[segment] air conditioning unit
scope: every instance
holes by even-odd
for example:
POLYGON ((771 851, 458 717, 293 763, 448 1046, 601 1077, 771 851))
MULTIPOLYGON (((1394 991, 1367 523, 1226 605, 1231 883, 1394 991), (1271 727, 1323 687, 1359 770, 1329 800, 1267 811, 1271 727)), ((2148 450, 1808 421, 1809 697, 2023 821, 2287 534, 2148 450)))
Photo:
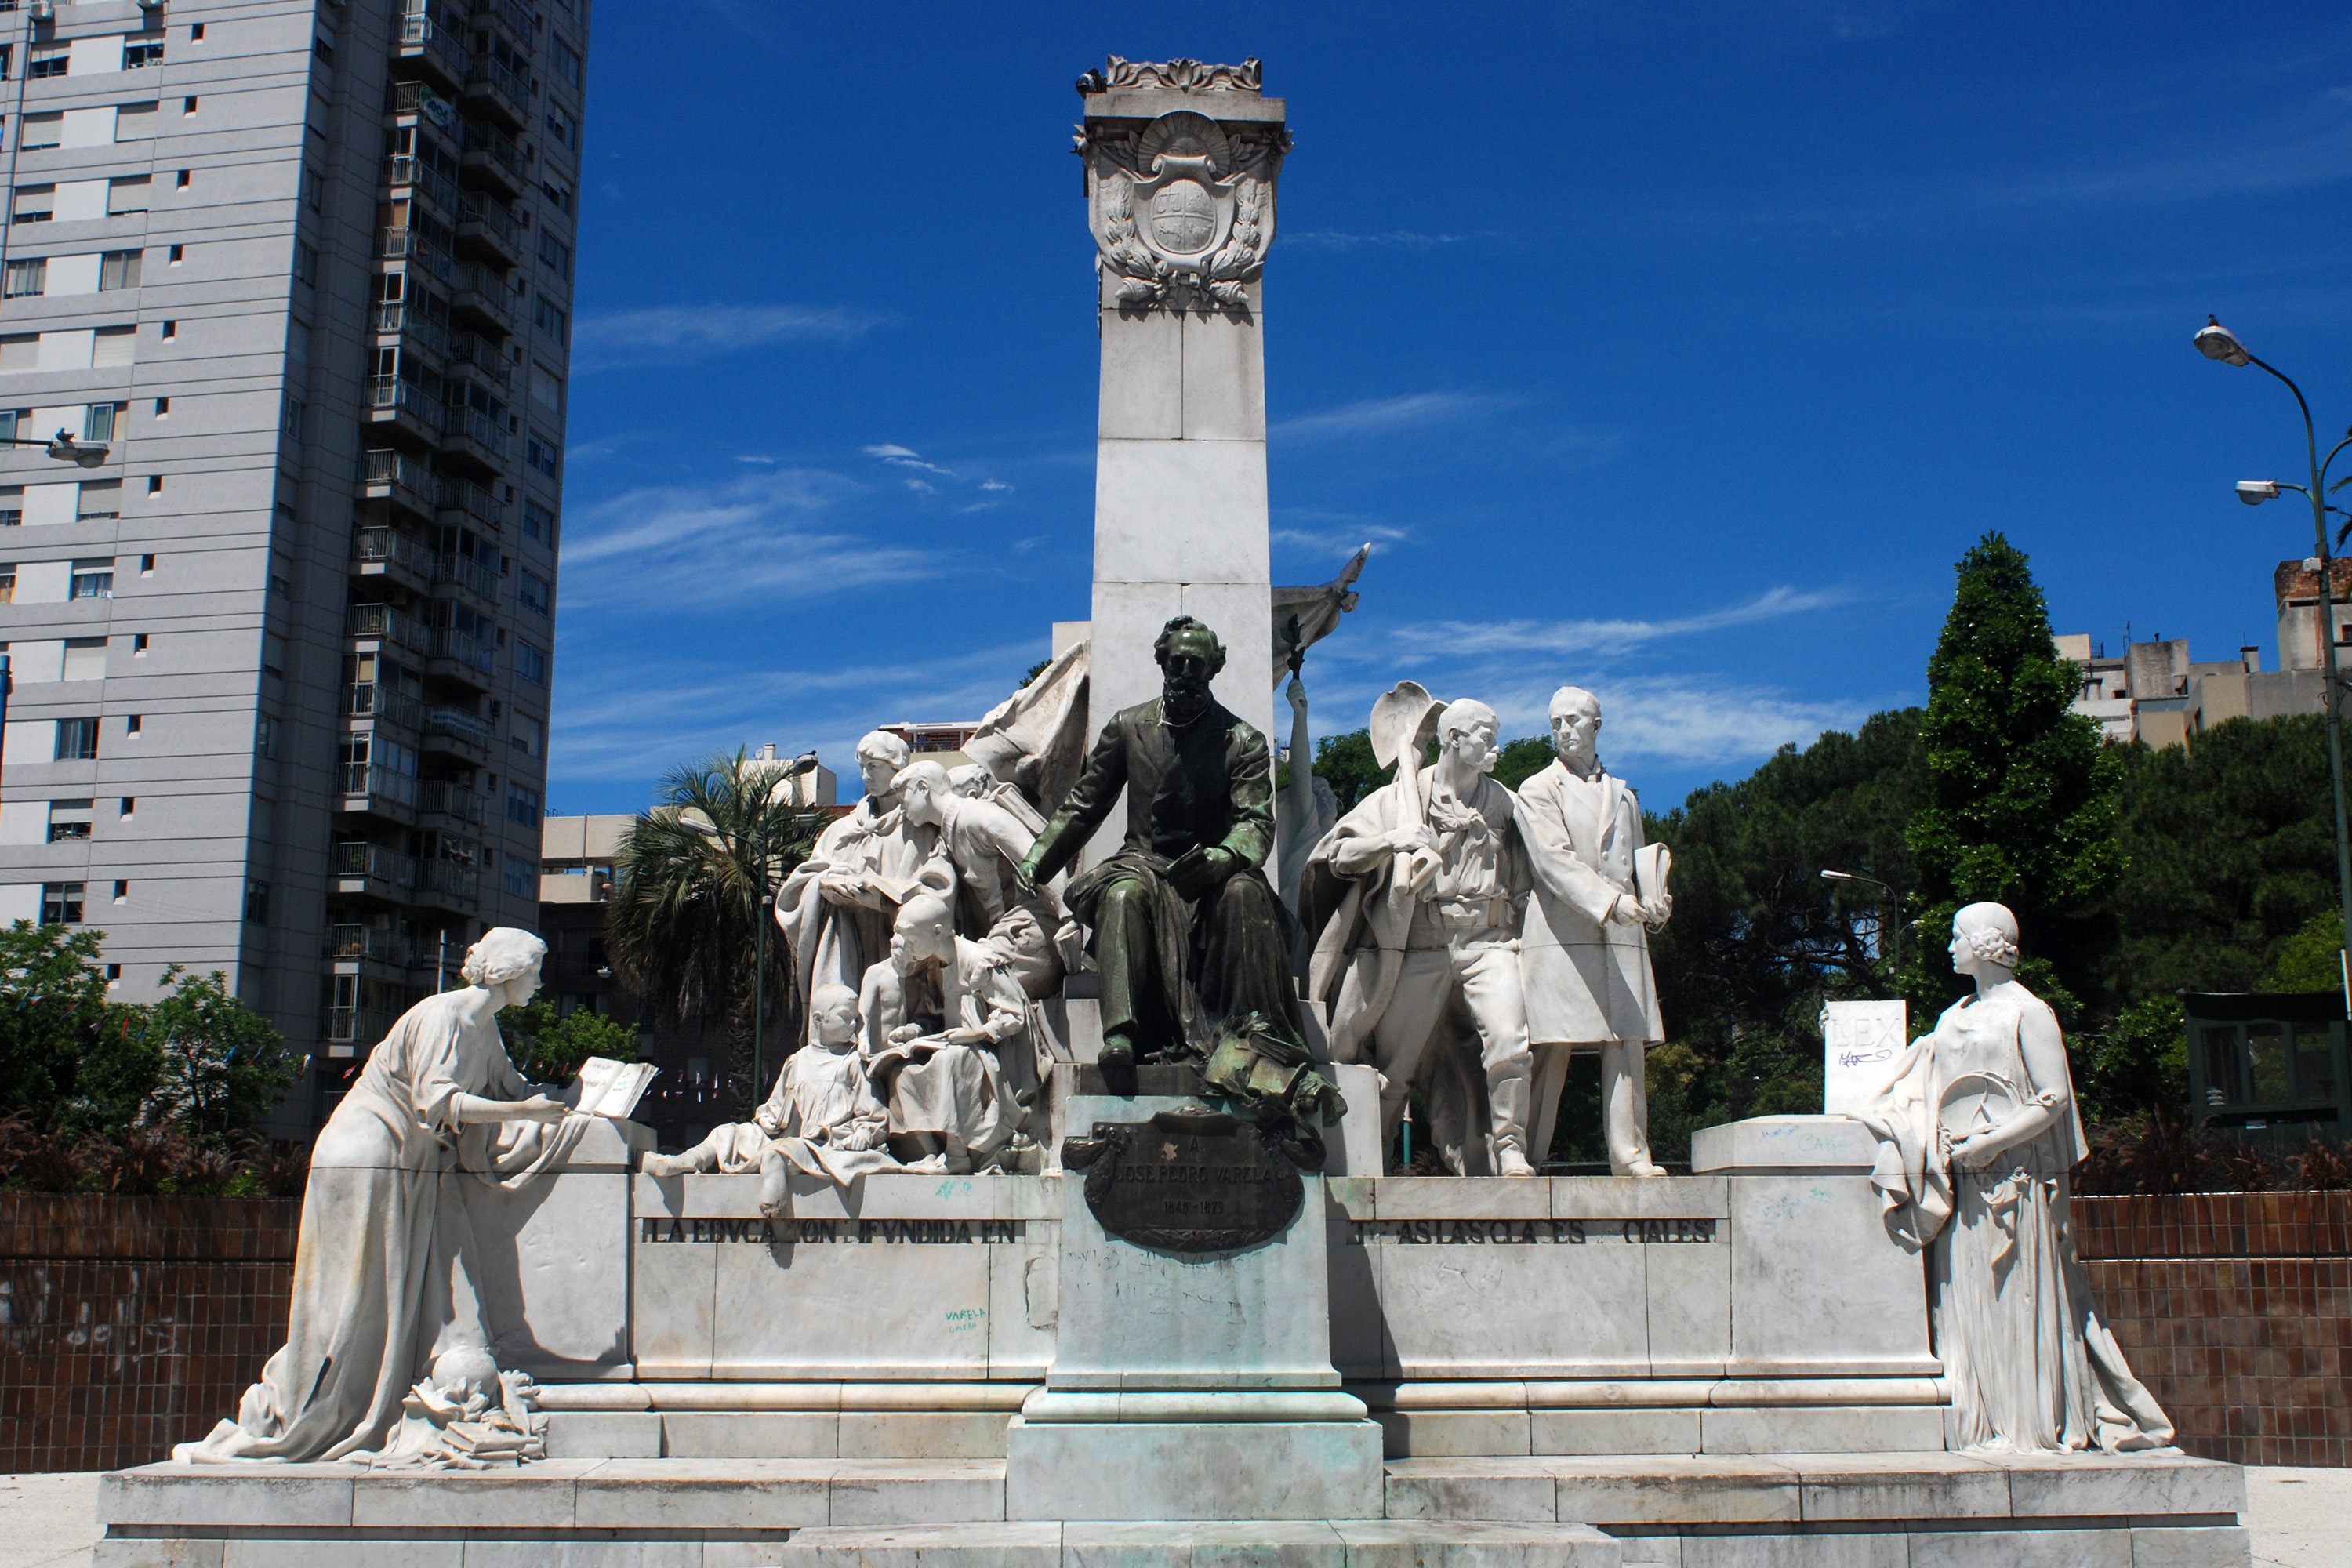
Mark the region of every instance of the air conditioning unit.
POLYGON ((165 0, 138 0, 139 8, 143 11, 150 12, 162 11, 165 0))
POLYGON ((37 22, 49 22, 54 20, 56 8, 55 0, 30 0, 29 14, 32 19, 37 22))

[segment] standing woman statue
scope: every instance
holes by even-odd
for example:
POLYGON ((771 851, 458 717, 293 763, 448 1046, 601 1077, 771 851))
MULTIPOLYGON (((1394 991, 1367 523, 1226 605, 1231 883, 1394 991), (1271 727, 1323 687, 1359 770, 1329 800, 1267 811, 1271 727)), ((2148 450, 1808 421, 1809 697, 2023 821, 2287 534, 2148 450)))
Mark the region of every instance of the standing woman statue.
POLYGON ((501 1150, 498 1135, 505 1122, 562 1124, 567 1106, 522 1079, 509 1058, 495 1019, 500 1008, 527 1003, 538 989, 546 944, 528 931, 494 927, 467 952, 462 972, 468 988, 433 995, 405 1012, 372 1052, 354 1086, 333 1111, 315 1143, 299 1230, 289 1337, 243 1397, 236 1417, 173 1453, 180 1460, 334 1460, 383 1449, 415 1383, 447 1380, 452 1369, 497 1372, 479 1295, 473 1235, 458 1180, 462 1172, 491 1184, 518 1168, 511 1187, 557 1161, 576 1138, 530 1128, 501 1150))
POLYGON ((1859 1117, 1883 1142, 1873 1182, 1885 1196, 1889 1230, 1909 1249, 1928 1248, 1928 1286, 1937 1351, 1946 1365, 1963 1447, 2020 1452, 2132 1451, 2168 1446, 2174 1430, 2098 1317, 2072 1237, 2068 1171, 2088 1152, 2060 1027, 2052 1009, 2015 979, 2020 928, 2001 904, 1975 903, 1958 911, 1950 950, 1955 970, 1976 984, 1896 1061, 1891 1083, 1859 1117))

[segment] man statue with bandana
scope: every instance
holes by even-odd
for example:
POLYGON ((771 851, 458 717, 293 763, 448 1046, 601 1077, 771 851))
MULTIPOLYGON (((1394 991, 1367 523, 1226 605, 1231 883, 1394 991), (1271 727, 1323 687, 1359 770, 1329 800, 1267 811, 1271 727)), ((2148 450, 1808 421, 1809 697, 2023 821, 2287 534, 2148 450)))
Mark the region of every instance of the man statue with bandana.
POLYGON ((1161 697, 1117 712, 1103 727, 1079 778, 1019 869, 1024 885, 1043 884, 1065 868, 1126 794, 1127 832, 1119 851, 1068 882, 1066 905, 1089 929, 1099 980, 1106 1076, 1149 1060, 1205 1059, 1210 1084, 1244 1101, 1279 1100, 1298 1110, 1308 1095, 1335 1092, 1310 1072, 1289 958, 1292 924, 1261 868, 1275 842, 1272 773, 1266 738, 1212 698, 1209 682, 1225 662, 1225 650, 1209 626, 1181 615, 1167 623, 1153 649, 1165 679, 1161 697))

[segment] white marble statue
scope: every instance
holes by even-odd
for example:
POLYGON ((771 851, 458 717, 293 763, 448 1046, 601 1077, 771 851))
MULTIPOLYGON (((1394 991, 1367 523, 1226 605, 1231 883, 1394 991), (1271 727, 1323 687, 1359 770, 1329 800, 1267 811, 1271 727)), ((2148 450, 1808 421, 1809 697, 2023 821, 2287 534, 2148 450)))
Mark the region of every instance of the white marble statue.
POLYGON ((1964 1447, 2016 1452, 2134 1451, 2169 1446, 2174 1428, 2130 1368, 2096 1310, 2072 1238, 2068 1171, 2088 1152, 2060 1026, 2051 1008, 2015 979, 2020 928, 2005 906, 1977 902, 1957 912, 1950 951, 1955 970, 1976 986, 1895 1061, 1885 1087, 1857 1116, 1883 1142, 1872 1182, 1884 1194, 1889 1230, 1909 1248, 1927 1248, 1931 1321, 1964 1447))
POLYGON ((1031 1005, 1004 955, 995 949, 955 935, 947 898, 926 887, 899 908, 887 960, 868 969, 860 998, 868 1073, 888 1105, 888 1130, 894 1139, 909 1142, 915 1167, 957 1173, 986 1168, 1021 1130, 1038 1081, 1031 1005))
POLYGON ((1397 780, 1369 795, 1315 847, 1308 869, 1350 884, 1335 900, 1329 888, 1307 889, 1303 900, 1314 910, 1337 905, 1321 929, 1310 973, 1310 994, 1328 1005, 1332 1059, 1356 1061, 1366 1048, 1382 1076, 1382 1137, 1393 1137, 1432 1041, 1454 1042, 1448 1015, 1458 1005, 1475 1023, 1490 1118, 1486 1163, 1496 1175, 1532 1176, 1527 1121, 1532 1066, 1516 939, 1528 878, 1510 791, 1492 779, 1500 721, 1486 704, 1466 700, 1446 706, 1437 717, 1438 761, 1418 769, 1420 725, 1412 724, 1397 780))
POLYGON ((1276 885, 1285 905, 1297 913, 1299 885, 1315 846, 1338 823, 1337 798, 1328 780, 1314 774, 1307 695, 1300 678, 1294 674, 1285 692, 1293 712, 1288 777, 1278 801, 1276 812, 1276 885))
POLYGON ((646 1154, 641 1171, 655 1177, 713 1172, 761 1173, 760 1210, 770 1218, 791 1217, 789 1174, 793 1168, 845 1185, 868 1172, 898 1167, 887 1146, 887 1109, 872 1089, 862 1049, 858 994, 837 983, 825 983, 810 1000, 815 1037, 787 1058, 770 1096, 749 1122, 720 1124, 696 1145, 675 1155, 646 1154))
POLYGON ((288 1340, 245 1394, 236 1414, 198 1442, 176 1446, 173 1458, 192 1461, 280 1460, 402 1459, 386 1447, 417 1384, 478 1383, 495 1338, 475 1286, 482 1272, 459 1182, 471 1179, 517 1187, 562 1158, 587 1121, 515 1071, 495 1021, 500 1008, 526 1004, 537 991, 546 945, 531 932, 495 927, 467 952, 462 971, 469 987, 432 996, 407 1011, 376 1047, 315 1142, 299 1226, 288 1340), (509 1123, 533 1124, 499 1138, 509 1123))
POLYGON ((1576 1050, 1598 1048, 1601 1057, 1604 1135, 1613 1174, 1653 1178, 1665 1173, 1651 1159, 1647 1135, 1645 1059, 1647 1047, 1664 1038, 1645 932, 1664 925, 1672 902, 1663 890, 1646 903, 1636 885, 1635 864, 1644 842, 1641 810, 1632 789, 1604 770, 1597 754, 1601 706, 1590 691, 1563 686, 1552 699, 1549 713, 1557 757, 1518 788, 1519 824, 1535 880, 1519 946, 1528 1020, 1536 1062, 1532 1127, 1538 1157, 1549 1149, 1570 1057, 1576 1050))
POLYGON ((1059 992, 1065 967, 1055 941, 1066 917, 1051 886, 1023 889, 1014 873, 1034 845, 1036 833, 1014 815, 985 798, 969 798, 954 793, 946 769, 935 761, 918 759, 899 771, 897 784, 907 822, 936 832, 935 863, 942 858, 952 868, 960 902, 969 910, 968 929, 978 929, 978 941, 1002 953, 1027 996, 1038 999, 1059 992))
POLYGON ((989 801, 1014 816, 1034 835, 1042 831, 1047 820, 1015 785, 998 780, 983 763, 968 762, 947 771, 951 791, 961 798, 989 801))
POLYGON ((820 984, 841 984, 856 992, 867 969, 880 963, 887 951, 893 916, 936 846, 937 829, 908 822, 900 805, 895 779, 910 756, 906 742, 887 731, 875 731, 859 740, 856 755, 866 793, 852 810, 823 829, 807 858, 794 868, 777 895, 773 914, 793 952, 800 994, 811 997, 820 984))

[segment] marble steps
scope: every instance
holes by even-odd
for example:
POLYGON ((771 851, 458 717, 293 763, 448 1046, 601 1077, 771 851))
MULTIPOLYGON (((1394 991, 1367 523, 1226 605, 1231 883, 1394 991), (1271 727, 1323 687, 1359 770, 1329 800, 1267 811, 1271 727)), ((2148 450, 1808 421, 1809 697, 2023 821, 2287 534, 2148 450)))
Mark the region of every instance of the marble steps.
POLYGON ((1580 1524, 1385 1521, 1034 1523, 926 1527, 900 1530, 831 1528, 797 1532, 776 1558, 776 1568, 1199 1568, 1277 1564, 1282 1568, 1620 1568, 1624 1560, 1621 1542, 1580 1524))

